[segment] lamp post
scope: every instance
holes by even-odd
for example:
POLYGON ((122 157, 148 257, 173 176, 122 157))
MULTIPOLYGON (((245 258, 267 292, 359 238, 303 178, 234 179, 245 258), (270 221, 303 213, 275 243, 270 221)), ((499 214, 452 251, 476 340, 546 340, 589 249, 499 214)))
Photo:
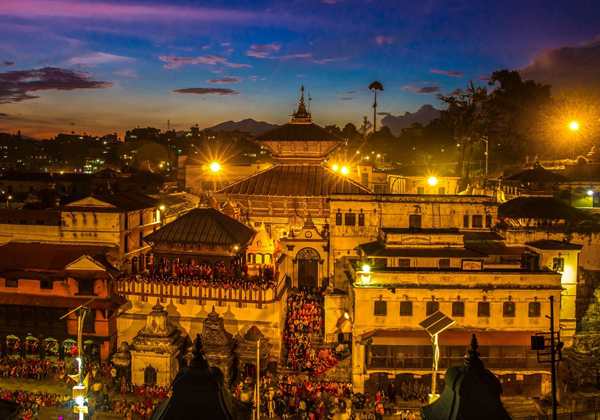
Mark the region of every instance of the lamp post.
POLYGON ((77 343, 78 349, 78 355, 77 359, 78 365, 78 384, 73 387, 73 395, 76 402, 76 406, 74 406, 74 412, 79 414, 79 419, 83 420, 84 416, 87 412, 87 406, 85 406, 86 398, 86 388, 83 382, 83 371, 82 367, 83 363, 82 354, 82 331, 86 313, 91 310, 87 305, 96 299, 94 298, 71 311, 59 319, 63 319, 67 317, 78 310, 77 315, 78 339, 77 343))
POLYGON ((572 159, 575 160, 575 147, 576 133, 577 133, 579 129, 579 125, 576 121, 572 121, 569 125, 572 135, 572 159))
POLYGON ((485 142, 486 146, 485 157, 485 174, 488 175, 488 171, 489 155, 489 140, 488 136, 484 136, 480 139, 485 142))
POLYGON ((10 209, 10 201, 12 198, 12 196, 10 195, 8 196, 7 197, 7 209, 11 210, 10 209))
POLYGON ((217 175, 221 168, 220 164, 216 162, 214 162, 210 164, 210 170, 212 171, 213 177, 213 191, 216 191, 217 189, 217 175))
POLYGON ((431 337, 433 349, 432 379, 431 392, 429 395, 429 403, 431 404, 439 398, 439 394, 436 393, 437 378, 437 374, 439 358, 439 348, 438 335, 456 322, 441 312, 437 311, 420 323, 418 324, 427 331, 431 337))

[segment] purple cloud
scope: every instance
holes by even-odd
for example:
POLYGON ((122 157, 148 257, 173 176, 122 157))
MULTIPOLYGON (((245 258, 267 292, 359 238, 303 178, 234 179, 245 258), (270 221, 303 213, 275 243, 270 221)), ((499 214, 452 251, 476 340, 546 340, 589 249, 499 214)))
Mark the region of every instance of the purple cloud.
POLYGON ((339 96, 352 95, 361 92, 365 91, 365 89, 364 88, 354 91, 350 91, 343 93, 335 93, 331 95, 335 96, 339 96))
POLYGON ((71 65, 75 66, 79 68, 84 67, 94 67, 100 64, 105 64, 109 63, 129 61, 134 60, 130 57, 122 56, 101 52, 95 52, 77 57, 73 57, 65 62, 66 65, 71 65))
POLYGON ((405 91, 409 91, 413 93, 420 94, 424 94, 437 93, 441 92, 441 87, 436 85, 438 84, 434 82, 415 82, 405 86, 399 88, 400 90, 405 91), (426 86, 418 87, 418 85, 432 85, 430 86, 426 86))
POLYGON ((111 87, 112 83, 94 80, 81 72, 71 70, 49 67, 40 69, 17 71, 13 71, 0 74, 0 104, 18 102, 29 99, 34 99, 39 97, 29 93, 33 92, 47 90, 61 90, 66 91, 82 89, 103 89, 111 87))
POLYGON ((4 62, 0 62, 0 67, 11 67, 15 65, 15 62, 11 62, 5 61, 4 62))
POLYGON ((182 94, 186 94, 207 95, 216 94, 222 96, 235 96, 239 94, 239 92, 231 89, 221 88, 186 88, 184 89, 173 90, 172 92, 182 94))
POLYGON ((586 86, 586 90, 592 87, 597 89, 600 88, 600 77, 598 71, 600 64, 600 35, 594 41, 583 43, 575 47, 563 46, 542 51, 536 54, 528 66, 518 71, 524 79, 531 79, 541 83, 549 83, 554 87, 562 88, 567 87, 571 88, 575 85, 579 85, 586 86))
POLYGON ((378 36, 376 39, 378 45, 386 44, 390 44, 394 43, 394 37, 390 36, 378 36))
POLYGON ((276 56, 270 57, 268 58, 275 59, 283 59, 302 58, 311 58, 313 55, 309 53, 305 53, 307 54, 294 54, 290 55, 276 56))
POLYGON ((222 73, 222 70, 214 70, 211 72, 217 74, 222 73))
POLYGON ((49 60, 44 60, 40 62, 40 65, 46 65, 50 63, 52 61, 48 59, 49 60))
POLYGON ((207 83, 216 84, 221 84, 238 83, 242 81, 244 79, 237 77, 226 76, 218 79, 214 79, 206 80, 207 83))
POLYGON ((194 58, 190 57, 160 56, 159 59, 163 61, 171 64, 164 65, 167 68, 180 67, 183 63, 190 64, 197 64, 199 63, 211 65, 222 64, 231 67, 252 67, 247 64, 242 64, 232 63, 228 62, 226 58, 220 56, 212 55, 207 56, 194 58))
POLYGON ((354 100, 354 98, 352 97, 341 97, 336 99, 346 101, 354 100))
POLYGON ((313 63, 318 64, 327 64, 325 63, 340 61, 347 60, 347 57, 342 57, 340 58, 321 59, 319 60, 312 60, 313 63))
POLYGON ((430 72, 433 73, 441 74, 446 75, 453 77, 459 77, 463 76, 463 73, 462 72, 454 71, 447 71, 436 69, 431 69, 430 72))
POLYGON ((247 56, 250 56, 258 58, 266 58, 271 55, 271 54, 280 50, 281 46, 272 42, 271 44, 257 44, 251 45, 251 49, 246 52, 247 56))
POLYGON ((137 76, 133 70, 123 70, 119 71, 113 72, 113 74, 121 76, 133 77, 137 77, 137 76))

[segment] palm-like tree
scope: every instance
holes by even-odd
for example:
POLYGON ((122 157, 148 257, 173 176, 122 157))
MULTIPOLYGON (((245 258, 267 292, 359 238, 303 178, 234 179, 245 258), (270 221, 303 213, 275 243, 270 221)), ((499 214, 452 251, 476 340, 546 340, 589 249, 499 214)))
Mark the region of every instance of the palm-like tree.
POLYGON ((377 96, 377 91, 383 91, 384 89, 381 83, 377 81, 373 81, 369 86, 369 90, 370 90, 374 92, 374 102, 373 106, 374 110, 374 122, 373 124, 374 132, 376 132, 376 117, 377 113, 376 112, 377 104, 376 100, 377 96))

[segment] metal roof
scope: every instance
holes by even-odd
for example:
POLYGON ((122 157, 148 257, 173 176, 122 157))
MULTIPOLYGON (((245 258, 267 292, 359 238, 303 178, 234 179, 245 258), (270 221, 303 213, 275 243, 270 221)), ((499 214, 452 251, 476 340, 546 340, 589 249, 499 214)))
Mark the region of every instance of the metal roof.
POLYGON ((281 164, 257 173, 232 184, 216 192, 222 194, 254 195, 267 196, 328 197, 333 194, 372 194, 370 190, 340 174, 320 165, 287 165, 281 164))
POLYGON ((509 218, 512 219, 531 219, 554 220, 581 221, 589 221, 594 219, 582 211, 567 204, 550 197, 518 197, 499 206, 498 211, 499 219, 509 218))
POLYGON ((198 208, 192 210, 183 216, 166 225, 144 238, 145 241, 155 243, 163 242, 174 243, 193 243, 227 245, 243 244, 249 241, 256 233, 254 230, 232 218, 212 208, 198 208))
POLYGON ((569 182, 570 180, 562 175, 556 173, 552 171, 548 170, 544 168, 539 164, 535 164, 532 168, 516 174, 506 179, 512 181, 520 181, 526 183, 534 182, 545 183, 552 183, 569 182))
POLYGON ((113 269, 104 256, 104 252, 111 248, 107 246, 75 245, 53 244, 25 243, 19 243, 11 242, 0 247, 0 271, 15 270, 56 271, 61 271, 69 264, 87 254, 108 270, 113 269))
POLYGON ((539 240, 532 242, 527 242, 526 245, 535 248, 545 250, 581 250, 584 245, 572 244, 574 243, 565 242, 550 240, 539 240))
POLYGON ((427 248, 407 248, 387 247, 379 241, 374 241, 365 244, 361 244, 360 247, 365 253, 366 257, 393 257, 416 258, 486 258, 485 254, 463 248, 453 247, 427 248))
POLYGON ((125 211, 133 211, 150 208, 156 208, 160 206, 160 201, 142 193, 138 192, 127 192, 125 193, 98 195, 94 195, 93 198, 109 205, 113 207, 96 206, 87 203, 78 205, 78 202, 74 202, 70 205, 61 207, 61 210, 66 212, 73 211, 104 212, 125 211))
POLYGON ((313 123, 307 124, 288 123, 272 129, 255 137, 251 140, 255 142, 268 141, 322 141, 345 142, 345 139, 338 136, 313 123))

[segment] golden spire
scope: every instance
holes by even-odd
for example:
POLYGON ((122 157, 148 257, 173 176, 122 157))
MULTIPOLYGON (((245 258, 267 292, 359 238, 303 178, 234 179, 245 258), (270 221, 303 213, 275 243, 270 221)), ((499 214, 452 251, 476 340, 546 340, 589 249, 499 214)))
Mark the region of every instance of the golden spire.
POLYGON ((312 123, 312 117, 310 113, 306 109, 304 97, 304 87, 302 84, 301 91, 301 97, 298 109, 292 116, 292 123, 308 124, 312 123))

